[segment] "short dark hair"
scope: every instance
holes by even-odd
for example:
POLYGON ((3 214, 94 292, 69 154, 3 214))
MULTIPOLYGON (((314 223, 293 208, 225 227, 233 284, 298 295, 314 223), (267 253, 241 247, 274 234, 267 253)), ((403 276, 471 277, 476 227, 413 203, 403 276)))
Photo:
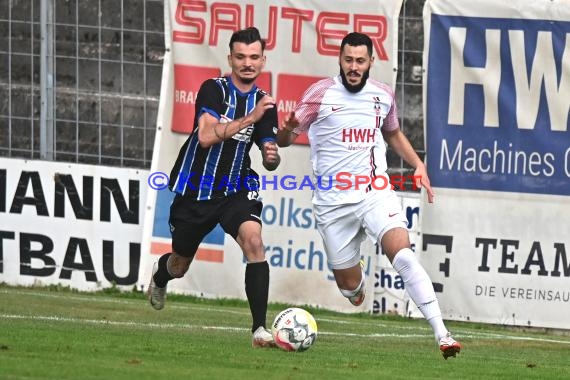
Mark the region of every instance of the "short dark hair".
POLYGON ((359 46, 364 45, 367 47, 369 57, 372 56, 373 52, 372 47, 372 41, 369 36, 365 34, 357 32, 353 32, 346 35, 341 42, 340 51, 341 53, 343 50, 345 45, 355 46, 359 46))
POLYGON ((248 45, 258 41, 261 43, 262 51, 264 51, 266 43, 261 37, 258 29, 254 27, 248 27, 248 28, 234 32, 230 39, 229 46, 231 52, 233 49, 233 43, 238 42, 244 43, 248 45))

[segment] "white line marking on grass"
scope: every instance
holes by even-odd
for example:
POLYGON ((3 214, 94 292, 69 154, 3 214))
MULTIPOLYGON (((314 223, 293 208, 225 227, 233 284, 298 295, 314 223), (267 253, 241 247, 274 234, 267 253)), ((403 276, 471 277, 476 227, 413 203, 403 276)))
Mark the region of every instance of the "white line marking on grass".
MULTIPOLYGON (((137 305, 141 304, 141 302, 149 304, 146 298, 144 300, 132 299, 125 299, 105 298, 97 296, 92 297, 75 295, 67 293, 53 294, 40 293, 36 292, 12 291, 1 290, 0 293, 7 294, 13 294, 33 296, 38 297, 55 298, 79 301, 96 302, 107 303, 137 305)), ((168 308, 184 310, 201 310, 217 312, 222 312, 241 315, 249 315, 249 311, 232 310, 209 307, 210 306, 183 305, 169 304, 168 308)))
POLYGON ((186 324, 162 323, 143 322, 123 321, 98 320, 63 317, 59 316, 46 316, 26 315, 4 314, 0 314, 0 318, 13 319, 34 320, 54 322, 59 322, 85 324, 97 325, 118 326, 138 327, 145 328, 149 327, 156 328, 174 328, 197 329, 213 330, 234 331, 249 331, 249 329, 245 328, 222 326, 209 326, 186 324))
MULTIPOLYGON (((74 323, 96 325, 119 326, 124 326, 142 328, 155 328, 162 329, 175 328, 228 331, 235 332, 240 332, 249 331, 249 328, 243 328, 227 326, 211 326, 187 324, 142 322, 101 320, 73 318, 57 316, 43 316, 8 314, 0 314, 0 318, 11 319, 36 320, 54 322, 74 323)), ((504 334, 486 333, 473 334, 471 333, 461 334, 461 337, 467 338, 502 339, 551 343, 566 344, 570 345, 570 341, 566 341, 553 339, 540 338, 517 336, 513 336, 504 334)), ((431 334, 424 334, 412 333, 408 334, 388 333, 372 333, 368 334, 350 333, 345 333, 322 331, 318 332, 322 335, 368 338, 383 338, 387 337, 406 338, 424 338, 434 336, 431 334)))
MULTIPOLYGON (((242 328, 227 326, 210 326, 186 324, 141 322, 100 320, 73 318, 58 316, 44 316, 30 315, 8 314, 0 314, 0 318, 43 321, 84 324, 97 325, 118 326, 122 326, 146 328, 158 328, 162 329, 175 328, 230 331, 241 332, 250 330, 247 328, 242 328)), ((388 333, 384 334, 376 333, 369 334, 345 333, 319 331, 319 334, 335 336, 356 337, 366 337, 370 338, 387 337, 412 338, 425 337, 430 335, 424 334, 400 334, 388 333)))
MULTIPOLYGON (((429 327, 417 326, 403 326, 397 322, 391 323, 374 322, 351 320, 345 320, 333 318, 316 318, 317 322, 324 322, 342 325, 369 326, 376 328, 385 328, 395 330, 402 330, 425 331, 426 333, 420 336, 416 333, 410 334, 386 334, 382 333, 356 334, 348 333, 344 334, 319 331, 323 334, 366 337, 387 337, 391 336, 406 337, 431 336, 431 330, 429 327)), ((141 304, 147 300, 106 298, 97 296, 83 296, 66 293, 52 293, 48 294, 40 292, 36 292, 7 289, 1 289, 0 294, 16 294, 24 296, 44 297, 80 301, 136 305, 141 304)), ((455 337, 460 338, 508 339, 525 341, 536 341, 557 343, 570 344, 570 341, 552 339, 510 335, 498 333, 480 331, 470 331, 461 328, 453 331, 455 337)), ((168 308, 179 310, 199 310, 219 313, 217 312, 229 313, 239 315, 250 315, 249 311, 232 310, 225 308, 218 308, 208 306, 169 304, 168 308)), ((213 327, 189 325, 169 325, 165 326, 173 328, 177 326, 185 328, 217 329, 217 327, 213 327)), ((106 323, 110 321, 101 321, 101 323, 106 323)))

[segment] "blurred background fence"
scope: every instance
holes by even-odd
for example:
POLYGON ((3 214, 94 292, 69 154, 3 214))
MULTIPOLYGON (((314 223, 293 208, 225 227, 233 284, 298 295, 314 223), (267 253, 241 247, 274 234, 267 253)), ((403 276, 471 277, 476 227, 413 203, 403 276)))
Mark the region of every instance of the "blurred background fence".
MULTIPOLYGON (((163 0, 1 0, 0 5, 0 156, 150 169, 155 131, 164 47, 163 0)), ((423 32, 422 16, 423 0, 404 0, 400 16, 397 88, 398 104, 402 128, 420 155, 424 155, 422 101, 422 66, 423 32)), ((391 172, 406 173, 408 169, 398 156, 389 151, 388 162, 391 172)))

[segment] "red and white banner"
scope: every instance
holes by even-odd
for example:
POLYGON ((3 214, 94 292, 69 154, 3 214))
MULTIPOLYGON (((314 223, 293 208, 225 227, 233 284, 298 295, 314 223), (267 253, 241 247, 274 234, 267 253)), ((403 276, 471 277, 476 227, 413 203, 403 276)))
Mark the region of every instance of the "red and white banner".
MULTIPOLYGON (((275 0, 268 3, 239 0, 224 2, 192 0, 165 0, 166 53, 164 63, 157 132, 151 172, 169 173, 177 154, 193 125, 195 94, 204 80, 229 73, 228 59, 230 35, 236 30, 255 25, 267 42, 265 71, 259 78, 258 85, 276 97, 279 117, 292 110, 305 89, 317 79, 335 75, 339 72, 338 57, 341 39, 350 31, 366 32, 373 39, 375 62, 370 76, 394 86, 396 75, 398 27, 398 17, 402 1, 351 1, 347 8, 347 2, 338 0, 302 1, 275 0)), ((368 298, 364 306, 355 309, 339 292, 327 263, 321 239, 316 229, 312 211, 310 190, 287 190, 280 186, 260 191, 264 203, 262 234, 271 271, 270 301, 297 304, 311 304, 341 311, 372 311, 373 296, 368 298)), ((235 241, 218 228, 207 236, 186 276, 170 282, 169 291, 217 297, 235 297, 245 299, 243 283, 245 268, 242 253, 235 241)), ((140 285, 147 285, 152 262, 170 249, 170 235, 167 224, 171 193, 167 190, 151 191, 148 198, 143 245, 143 252, 148 253, 141 268, 140 285)), ((259 150, 254 146, 251 152, 252 166, 262 175, 281 178, 292 175, 298 181, 311 174, 309 147, 300 144, 279 150, 283 162, 276 172, 266 173, 262 167, 259 150)), ((375 247, 369 241, 362 246, 368 277, 369 294, 374 294, 376 259, 375 247)))
MULTIPOLYGON (((165 3, 170 28, 166 30, 171 41, 170 64, 172 69, 173 86, 164 96, 173 96, 172 115, 169 121, 171 131, 184 134, 191 130, 194 118, 194 101, 199 87, 204 80, 227 74, 230 70, 227 59, 231 34, 236 30, 255 25, 266 42, 267 65, 257 82, 259 87, 272 94, 278 101, 278 111, 280 116, 292 110, 305 89, 316 80, 339 73, 338 56, 340 43, 345 34, 354 31, 367 33, 373 41, 376 62, 370 76, 393 86, 396 78, 398 18, 401 1, 353 1, 348 12, 345 1, 272 1, 268 3, 239 0, 227 2, 214 2, 198 0, 172 0, 165 3)), ((304 135, 297 140, 307 141, 304 135)))
POLYGON ((420 257, 435 284, 444 318, 513 325, 570 328, 570 256, 570 133, 569 129, 570 86, 570 8, 565 0, 542 1, 522 0, 508 2, 459 0, 427 0, 424 10, 425 41, 424 62, 427 68, 424 80, 425 128, 428 170, 437 195, 435 205, 422 205, 422 226, 423 238, 420 257))

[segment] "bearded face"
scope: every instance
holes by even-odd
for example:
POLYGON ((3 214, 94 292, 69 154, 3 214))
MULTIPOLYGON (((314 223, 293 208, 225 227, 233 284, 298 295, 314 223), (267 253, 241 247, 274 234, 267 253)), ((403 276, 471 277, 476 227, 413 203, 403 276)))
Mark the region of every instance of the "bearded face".
POLYGON ((341 65, 340 70, 340 74, 342 82, 344 86, 348 91, 352 93, 356 93, 360 91, 364 87, 369 76, 370 69, 366 70, 361 74, 357 72, 353 71, 345 74, 341 65), (358 84, 354 84, 353 85, 354 81, 349 81, 346 77, 359 78, 358 84))
POLYGON ((365 45, 353 46, 347 44, 344 46, 339 58, 340 74, 343 85, 350 92, 355 93, 360 91, 364 87, 369 76, 370 69, 374 59, 368 54, 368 50, 365 45))

